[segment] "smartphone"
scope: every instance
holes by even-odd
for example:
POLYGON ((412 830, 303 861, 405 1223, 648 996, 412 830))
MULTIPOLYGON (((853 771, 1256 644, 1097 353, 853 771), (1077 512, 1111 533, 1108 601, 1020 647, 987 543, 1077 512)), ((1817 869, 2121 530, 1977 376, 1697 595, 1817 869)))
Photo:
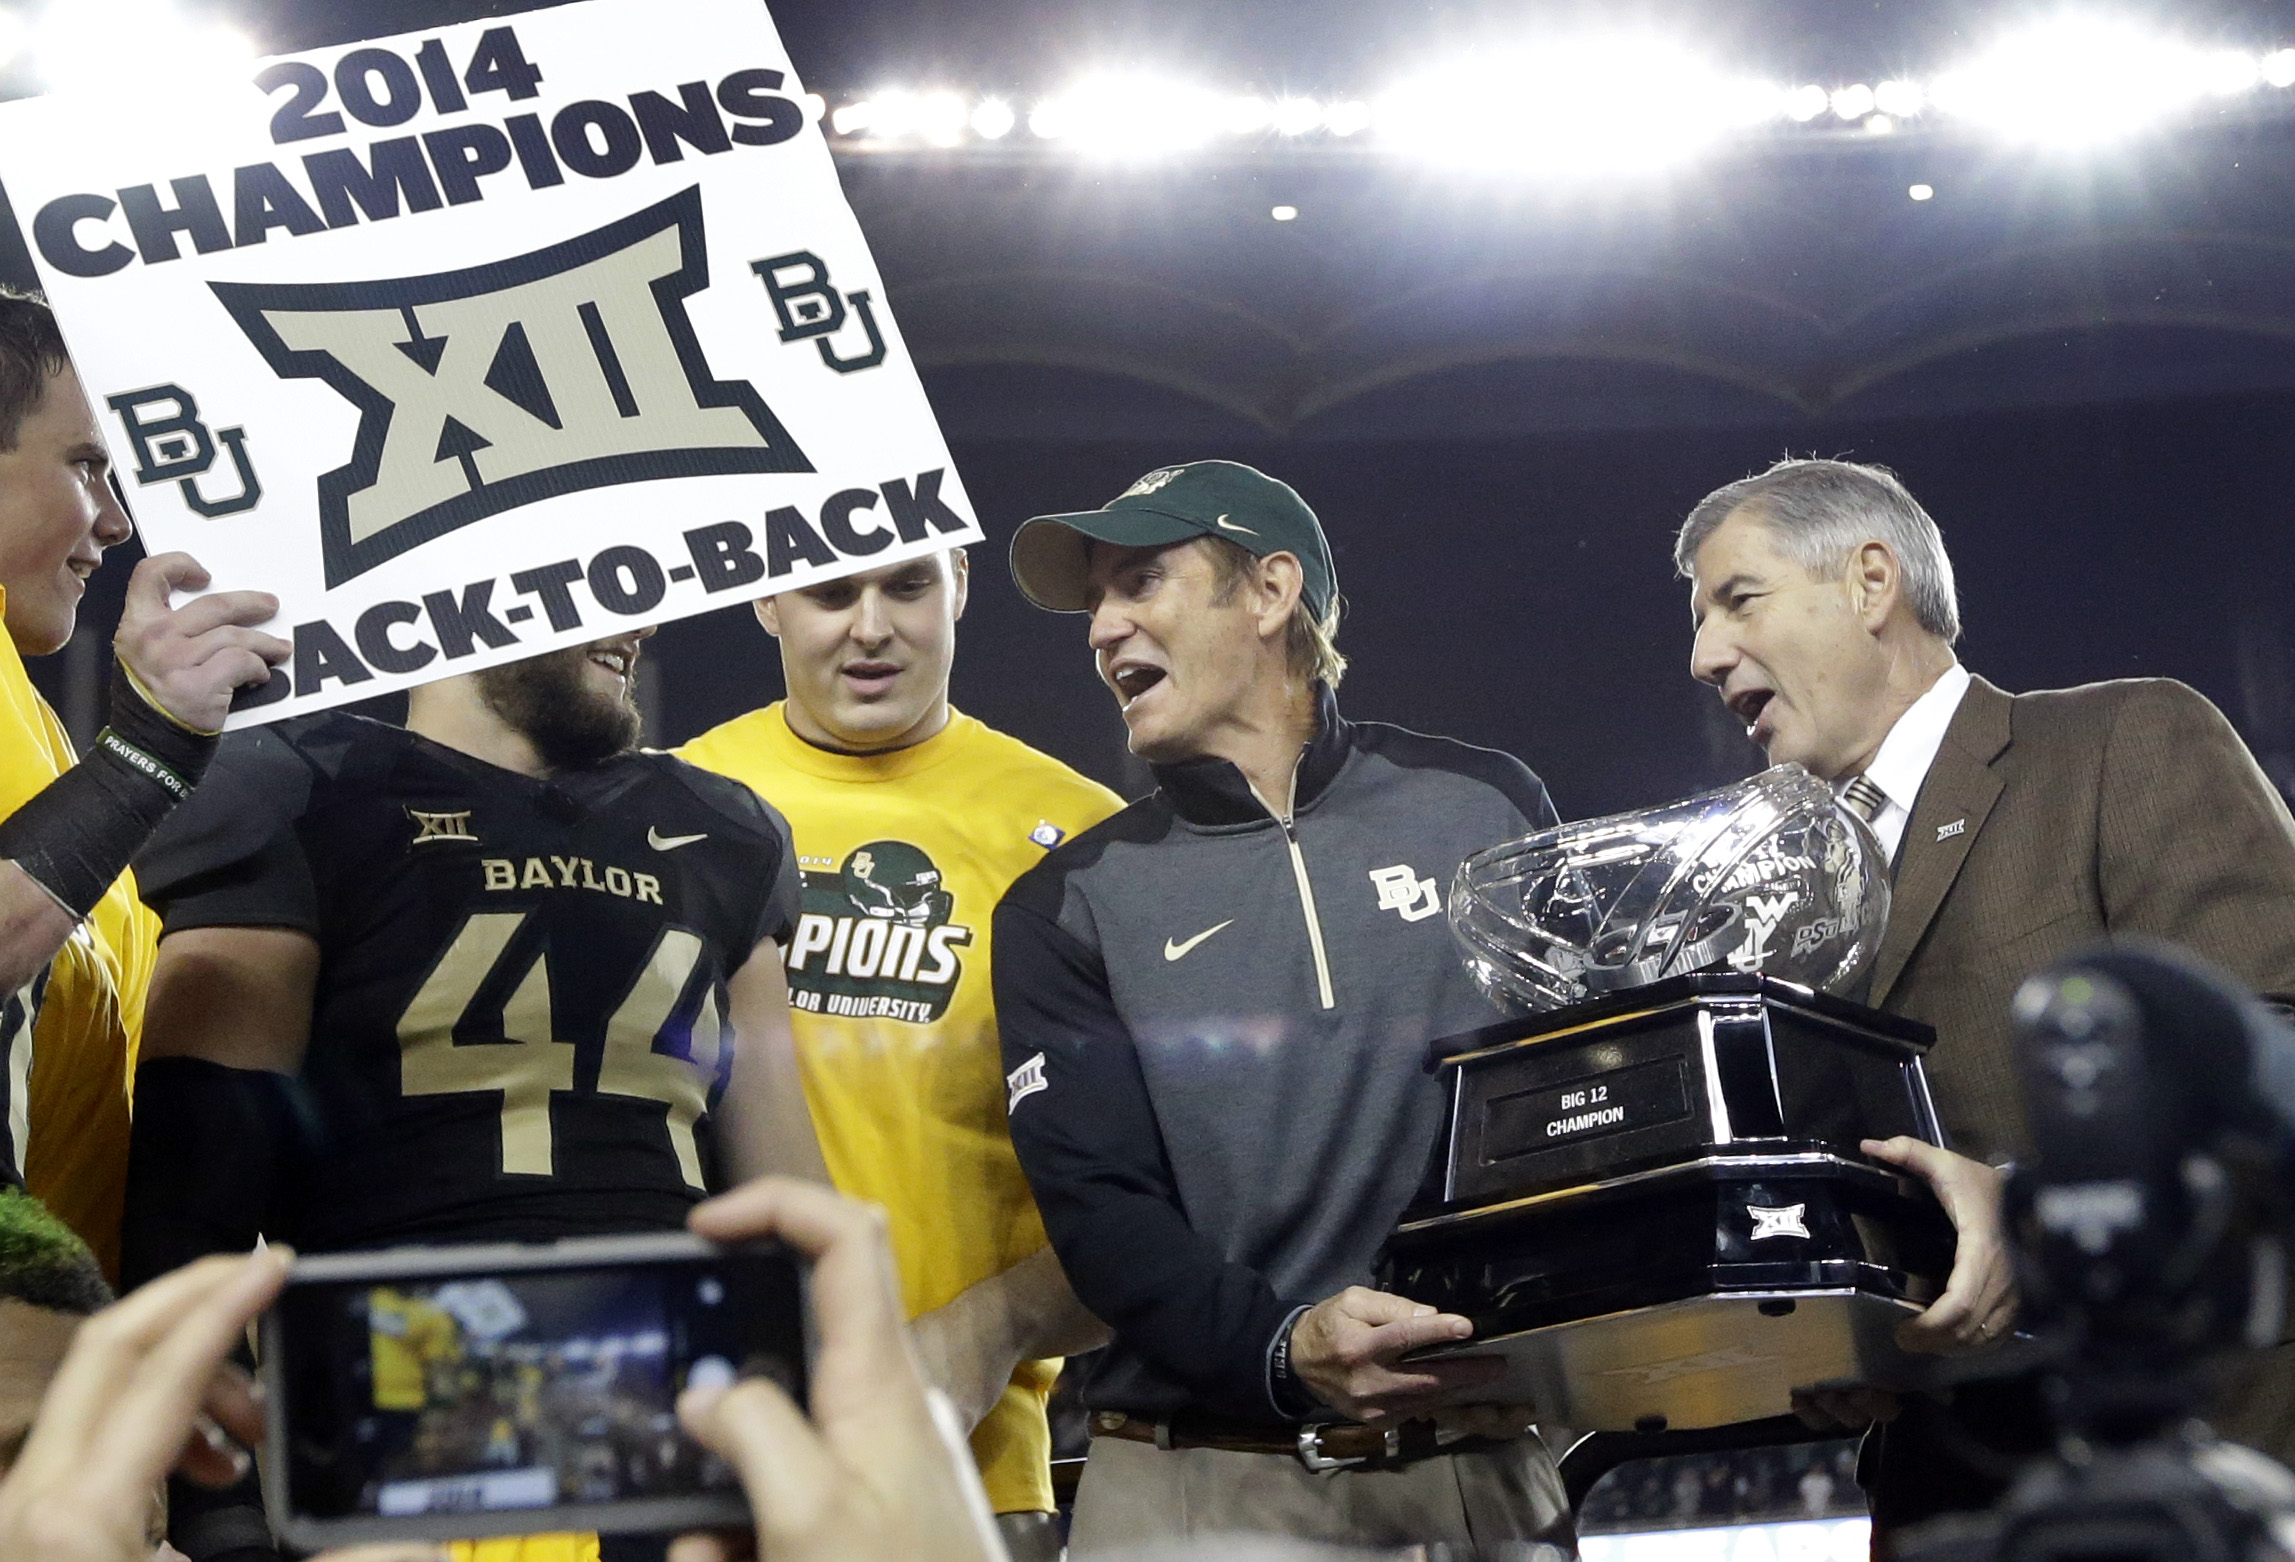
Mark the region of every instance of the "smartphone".
POLYGON ((811 1348, 806 1261, 778 1243, 725 1246, 674 1233, 513 1245, 414 1248, 299 1258, 261 1327, 259 1361, 270 1413, 261 1473, 272 1528, 298 1550, 393 1540, 436 1540, 561 1531, 629 1532, 749 1526, 751 1515, 734 1472, 683 1434, 673 1406, 685 1387, 765 1375, 805 1404, 811 1348))

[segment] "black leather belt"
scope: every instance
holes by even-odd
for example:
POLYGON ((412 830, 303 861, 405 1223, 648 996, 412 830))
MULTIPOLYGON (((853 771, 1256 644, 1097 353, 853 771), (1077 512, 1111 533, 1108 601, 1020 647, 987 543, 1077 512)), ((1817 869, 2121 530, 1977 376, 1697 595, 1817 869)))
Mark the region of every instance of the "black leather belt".
POLYGON ((1348 1469, 1398 1468, 1434 1456, 1477 1451, 1500 1446, 1496 1440, 1475 1436, 1443 1437, 1433 1420, 1420 1418, 1380 1428, 1347 1421, 1290 1427, 1245 1421, 1201 1412, 1182 1412, 1160 1421, 1116 1411, 1093 1412, 1090 1423, 1093 1435, 1151 1444, 1162 1449, 1210 1448, 1224 1451, 1291 1456, 1311 1472, 1322 1473, 1348 1469))

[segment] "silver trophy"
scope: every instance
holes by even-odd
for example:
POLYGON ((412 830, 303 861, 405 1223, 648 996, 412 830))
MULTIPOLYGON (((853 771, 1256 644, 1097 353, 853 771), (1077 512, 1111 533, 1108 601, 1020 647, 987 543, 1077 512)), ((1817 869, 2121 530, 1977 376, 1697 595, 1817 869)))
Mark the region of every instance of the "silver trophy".
POLYGON ((1659 808, 1570 824, 1481 851, 1463 862, 1451 887, 1447 912, 1471 975, 1508 1012, 1533 1015, 1699 970, 1757 972, 1825 993, 1854 992, 1873 959, 1890 904, 1886 855, 1863 821, 1837 802, 1830 788, 1799 766, 1786 763, 1724 788, 1659 808))
POLYGON ((1509 1374, 1484 1392, 1582 1429, 1699 1428, 1783 1414, 1796 1388, 1851 1383, 1910 1389, 1932 1381, 1935 1362, 1897 1349, 1894 1329, 1938 1295, 1952 1267, 1954 1232, 1924 1186, 1861 1154, 1859 1141, 1902 1134, 1942 1142, 1920 1062, 1933 1033, 1856 1001, 1887 923, 1888 859, 1868 828, 1806 770, 1788 764, 1678 804, 1553 828, 1468 857, 1448 896, 1452 927, 1472 976, 1514 1020, 1437 1044, 1430 1060, 1449 1102, 1427 1186, 1380 1256, 1381 1287, 1474 1319, 1473 1339, 1425 1353, 1504 1356, 1509 1374))

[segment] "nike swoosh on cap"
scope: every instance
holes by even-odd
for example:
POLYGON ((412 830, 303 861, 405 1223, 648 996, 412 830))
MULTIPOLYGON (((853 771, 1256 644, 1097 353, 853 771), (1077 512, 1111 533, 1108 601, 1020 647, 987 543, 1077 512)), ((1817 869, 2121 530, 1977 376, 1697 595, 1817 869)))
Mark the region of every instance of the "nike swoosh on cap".
POLYGON ((1203 931, 1182 942, 1168 938, 1164 947, 1164 957, 1167 962, 1174 962, 1182 958, 1196 947, 1232 923, 1234 919, 1230 919, 1203 931))
POLYGON ((656 827, 649 826, 647 837, 648 843, 655 851, 666 852, 707 838, 707 832, 675 836, 662 836, 656 827))
POLYGON ((1259 535, 1254 529, 1243 527, 1230 521, 1225 513, 1216 517, 1214 525, 1219 529, 1246 535, 1259 535))

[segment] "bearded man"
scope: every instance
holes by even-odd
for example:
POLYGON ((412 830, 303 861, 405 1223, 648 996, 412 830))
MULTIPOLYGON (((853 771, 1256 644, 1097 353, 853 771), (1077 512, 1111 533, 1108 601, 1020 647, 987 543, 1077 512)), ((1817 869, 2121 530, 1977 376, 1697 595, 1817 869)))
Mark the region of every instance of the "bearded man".
MULTIPOLYGON (((682 1230, 688 1210, 710 1193, 771 1171, 827 1180, 796 1072, 781 954, 798 918, 799 871, 785 821, 745 787, 666 755, 640 751, 632 685, 645 630, 416 688, 405 729, 340 712, 287 721, 227 739, 206 787, 137 860, 139 884, 164 924, 146 1019, 123 1245, 131 1285, 214 1251, 247 1251, 259 1234, 310 1251, 682 1230)), ((272 1544, 246 1489, 221 1506, 178 1482, 174 1543, 196 1562, 264 1556, 272 1544)))

